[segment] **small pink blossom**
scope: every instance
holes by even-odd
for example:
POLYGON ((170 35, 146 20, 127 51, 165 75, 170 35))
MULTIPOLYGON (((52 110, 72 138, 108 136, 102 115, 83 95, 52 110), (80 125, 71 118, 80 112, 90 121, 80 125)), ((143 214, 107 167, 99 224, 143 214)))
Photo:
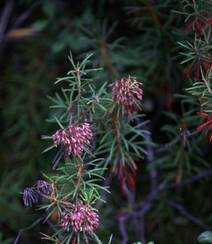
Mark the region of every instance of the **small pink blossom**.
POLYGON ((79 126, 75 125, 70 125, 66 128, 62 129, 60 129, 53 134, 52 138, 56 146, 61 145, 65 146, 65 151, 66 155, 78 155, 78 156, 82 155, 84 148, 85 145, 89 145, 92 138, 93 138, 93 134, 89 123, 84 123, 79 126))
POLYGON ((206 132, 209 136, 209 141, 212 142, 212 114, 208 114, 203 112, 198 112, 198 115, 201 116, 201 117, 206 119, 206 122, 205 122, 198 126, 196 130, 198 131, 196 132, 199 132, 203 130, 205 127, 206 131, 206 132))
POLYGON ((191 21, 187 24, 185 28, 187 32, 188 31, 189 31, 193 29, 194 29, 194 30, 197 34, 201 34, 205 29, 207 27, 211 25, 212 25, 212 19, 209 18, 208 20, 204 19, 199 16, 194 16, 196 17, 193 17, 191 21))
POLYGON ((120 80, 116 80, 113 88, 112 89, 112 95, 114 100, 122 104, 127 107, 129 113, 132 113, 134 109, 139 107, 138 104, 139 100, 142 100, 143 96, 142 83, 138 82, 136 79, 132 78, 128 77, 130 78, 123 78, 120 80))
POLYGON ((80 231, 86 232, 92 234, 94 231, 99 225, 99 218, 98 214, 94 211, 90 205, 86 205, 81 202, 77 204, 73 204, 71 212, 63 212, 62 216, 61 225, 64 229, 66 231, 70 231, 71 226, 73 230, 75 232, 82 232, 80 231))
POLYGON ((190 78, 193 74, 194 76, 197 80, 200 80, 201 78, 201 68, 199 67, 202 67, 206 74, 211 68, 212 67, 212 63, 208 61, 200 60, 202 59, 197 58, 193 63, 192 65, 188 67, 185 71, 186 78, 190 78))

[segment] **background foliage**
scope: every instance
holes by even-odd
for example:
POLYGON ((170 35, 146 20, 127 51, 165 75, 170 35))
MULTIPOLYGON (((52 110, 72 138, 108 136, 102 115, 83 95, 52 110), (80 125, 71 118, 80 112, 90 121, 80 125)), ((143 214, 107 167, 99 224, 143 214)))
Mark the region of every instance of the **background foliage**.
MULTIPOLYGON (((90 52, 94 53, 93 66, 105 68, 97 78, 110 84, 117 78, 130 74, 143 83, 144 94, 143 112, 150 121, 148 128, 152 135, 148 140, 154 141, 154 158, 145 157, 137 162, 136 193, 135 206, 139 205, 149 191, 150 186, 149 175, 151 165, 156 166, 160 183, 179 184, 187 177, 211 168, 210 155, 211 146, 204 133, 189 137, 203 121, 196 113, 200 111, 211 112, 211 94, 198 77, 195 62, 194 46, 204 51, 203 60, 211 64, 211 37, 209 33, 198 38, 195 33, 196 16, 206 16, 212 4, 210 0, 200 0, 195 9, 192 1, 179 1, 167 0, 161 1, 137 0, 66 1, 52 0, 36 1, 1 1, 0 39, 1 91, 0 99, 2 114, 1 112, 0 194, 0 226, 2 243, 10 243, 20 229, 31 224, 38 216, 36 211, 24 210, 20 193, 25 186, 31 184, 44 172, 50 171, 53 153, 42 154, 48 143, 41 140, 41 135, 54 133, 55 126, 45 121, 54 114, 49 108, 51 101, 47 99, 47 95, 53 95, 59 88, 53 85, 56 77, 61 77, 69 70, 71 65, 65 58, 71 49, 74 57, 80 59, 90 52), (155 164, 148 164, 149 160, 155 164)), ((172 242, 173 244, 197 242, 197 235, 205 229, 189 220, 187 215, 180 214, 178 202, 206 224, 211 225, 211 178, 206 181, 196 182, 161 193, 154 204, 154 208, 145 215, 145 234, 148 239, 163 244, 172 242)), ((111 196, 100 217, 104 220, 98 233, 105 242, 109 239, 110 233, 114 233, 114 243, 121 243, 122 236, 119 226, 121 217, 130 212, 131 207, 125 195, 120 192, 119 184, 114 176, 111 185, 111 196)), ((39 232, 51 232, 46 224, 23 233, 22 243, 41 243, 39 232)), ((132 232, 128 238, 132 239, 132 232)))

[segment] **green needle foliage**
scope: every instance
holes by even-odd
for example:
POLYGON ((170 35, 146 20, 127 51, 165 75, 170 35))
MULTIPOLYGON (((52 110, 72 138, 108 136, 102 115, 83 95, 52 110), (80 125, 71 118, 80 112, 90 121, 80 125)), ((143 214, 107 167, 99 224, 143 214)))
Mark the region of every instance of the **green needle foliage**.
POLYGON ((55 147, 61 146, 53 161, 53 168, 56 169, 56 175, 46 176, 49 182, 43 182, 41 186, 39 180, 34 187, 26 188, 23 193, 23 199, 26 206, 39 202, 38 195, 41 195, 43 203, 39 209, 45 212, 46 220, 57 216, 56 223, 51 223, 57 231, 51 236, 44 234, 44 238, 54 242, 69 243, 74 242, 79 243, 83 242, 88 243, 90 238, 100 244, 100 240, 94 232, 94 227, 99 225, 99 219, 95 209, 92 210, 91 205, 96 204, 97 201, 104 201, 101 197, 101 191, 108 191, 107 187, 100 184, 109 168, 119 177, 122 189, 129 188, 135 188, 135 183, 133 175, 137 168, 136 163, 146 152, 143 147, 146 144, 144 139, 148 132, 145 128, 147 121, 144 120, 144 116, 137 113, 135 109, 141 109, 138 98, 142 99, 143 92, 135 78, 122 78, 121 81, 117 80, 113 86, 113 90, 104 82, 99 81, 98 77, 92 76, 101 69, 92 67, 91 58, 91 54, 84 58, 82 62, 75 63, 71 54, 69 58, 72 68, 65 77, 58 78, 55 84, 64 84, 59 93, 56 93, 55 97, 49 97, 53 104, 50 108, 52 109, 51 115, 48 121, 56 124, 59 129, 53 136, 43 136, 44 139, 49 139, 53 140, 53 145, 49 146, 45 151, 46 152, 55 147), (94 132, 94 142, 90 147, 83 144, 90 144, 89 140, 93 137, 93 133, 89 128, 90 123, 94 132), (78 125, 82 124, 81 131, 78 125), (115 92, 118 93, 115 98, 115 92))

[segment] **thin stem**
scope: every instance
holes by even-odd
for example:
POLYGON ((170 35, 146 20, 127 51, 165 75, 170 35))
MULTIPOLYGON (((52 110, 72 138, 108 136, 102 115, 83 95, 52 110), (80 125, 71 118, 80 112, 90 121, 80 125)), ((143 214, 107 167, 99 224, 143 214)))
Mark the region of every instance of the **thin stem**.
POLYGON ((149 134, 145 133, 144 136, 146 143, 147 141, 147 147, 146 145, 147 151, 147 159, 149 163, 149 172, 151 184, 151 191, 154 191, 157 187, 157 171, 155 167, 155 165, 153 161, 154 161, 154 152, 151 144, 152 142, 152 138, 151 134, 149 134))
POLYGON ((106 68, 108 72, 108 74, 110 81, 112 81, 114 77, 115 72, 116 73, 111 62, 109 52, 108 46, 106 40, 103 38, 104 39, 100 40, 100 44, 101 54, 106 68))
POLYGON ((119 224, 119 228, 122 238, 121 244, 127 244, 128 242, 128 236, 126 228, 126 222, 128 218, 128 215, 120 215, 118 218, 119 224))
POLYGON ((23 232, 27 231, 31 229, 42 221, 43 217, 44 216, 41 217, 36 220, 29 226, 25 228, 19 230, 19 232, 13 244, 17 244, 20 238, 23 233, 23 232))
POLYGON ((80 190, 80 186, 84 171, 84 165, 82 160, 79 156, 78 167, 77 178, 76 193, 76 198, 78 195, 80 190))
POLYGON ((199 218, 195 217, 188 212, 182 205, 174 201, 170 200, 165 200, 165 203, 174 208, 175 208, 183 215, 192 222, 197 225, 206 230, 208 230, 212 231, 212 227, 209 226, 201 221, 199 218))

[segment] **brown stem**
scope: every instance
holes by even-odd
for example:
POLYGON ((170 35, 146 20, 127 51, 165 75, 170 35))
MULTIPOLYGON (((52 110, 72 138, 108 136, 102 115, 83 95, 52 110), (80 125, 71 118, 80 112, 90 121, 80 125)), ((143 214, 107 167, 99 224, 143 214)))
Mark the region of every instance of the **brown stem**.
POLYGON ((155 27, 160 28, 161 26, 159 18, 157 13, 153 6, 151 4, 149 0, 142 0, 145 5, 147 9, 147 10, 151 16, 155 25, 155 27))
POLYGON ((119 159, 121 152, 121 138, 120 134, 119 121, 119 113, 120 109, 118 106, 117 112, 114 113, 112 118, 112 122, 114 127, 116 140, 117 144, 117 156, 119 159))
POLYGON ((82 177, 83 177, 84 167, 83 162, 81 158, 79 158, 78 168, 77 177, 77 183, 76 187, 77 191, 76 190, 77 194, 78 195, 80 189, 80 185, 82 177))
POLYGON ((79 67, 77 67, 76 72, 77 77, 78 89, 78 97, 82 96, 81 95, 81 85, 80 72, 81 72, 79 67))
POLYGON ((109 52, 107 43, 105 39, 101 39, 103 40, 100 40, 100 44, 101 54, 106 68, 108 72, 108 74, 110 81, 112 81, 116 72, 115 71, 115 70, 111 62, 109 52))
MULTIPOLYGON (((151 4, 149 0, 142 0, 147 9, 147 10, 152 18, 155 25, 155 27, 159 28, 160 27, 161 27, 160 21, 156 10, 155 9, 151 4)), ((142 16, 141 15, 141 13, 137 11, 136 10, 136 15, 142 16)))

